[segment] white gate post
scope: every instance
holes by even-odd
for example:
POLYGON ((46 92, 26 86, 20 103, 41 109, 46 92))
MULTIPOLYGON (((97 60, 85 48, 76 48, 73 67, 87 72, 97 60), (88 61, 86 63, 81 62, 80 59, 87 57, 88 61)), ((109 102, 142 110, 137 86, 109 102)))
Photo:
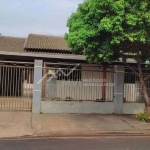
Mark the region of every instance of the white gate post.
POLYGON ((117 65, 115 66, 114 81, 114 106, 115 108, 114 113, 117 114, 122 114, 123 112, 123 100, 124 84, 124 66, 122 65, 117 65))
POLYGON ((41 103, 42 87, 42 82, 40 82, 38 81, 42 79, 42 70, 43 60, 35 60, 34 63, 34 78, 33 93, 33 102, 32 109, 32 113, 40 113, 41 111, 41 103))

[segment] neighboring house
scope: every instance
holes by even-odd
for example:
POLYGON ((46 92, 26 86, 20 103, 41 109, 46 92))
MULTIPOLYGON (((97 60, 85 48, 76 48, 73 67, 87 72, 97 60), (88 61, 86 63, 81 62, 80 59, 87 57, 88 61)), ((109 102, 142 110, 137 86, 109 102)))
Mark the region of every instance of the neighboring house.
MULTIPOLYGON (((18 38, 14 37, 0 36, 0 92, 1 100, 12 98, 12 97, 21 99, 24 98, 24 102, 27 98, 31 100, 31 102, 24 105, 20 104, 17 107, 19 109, 25 109, 30 110, 31 108, 33 96, 33 87, 35 74, 34 67, 35 65, 34 60, 42 60, 42 72, 43 76, 42 85, 42 101, 51 101, 49 102, 56 101, 72 101, 79 102, 77 101, 102 102, 107 102, 110 104, 112 104, 114 99, 114 85, 115 83, 114 78, 115 72, 114 65, 119 65, 123 67, 123 64, 120 62, 115 62, 107 68, 104 68, 100 65, 94 64, 90 64, 85 60, 85 56, 81 55, 73 55, 68 47, 66 42, 63 37, 30 34, 27 38, 18 38)), ((125 78, 123 78, 124 86, 124 102, 142 102, 141 88, 139 83, 139 79, 132 73, 126 68, 125 78)), ((15 109, 17 108, 7 100, 7 104, 2 106, 0 102, 0 109, 15 109), (6 106, 8 105, 13 107, 6 106)), ((94 103, 95 110, 91 110, 92 113, 99 112, 98 107, 99 103, 94 103)), ((108 111, 108 113, 113 113, 113 104, 111 106, 111 111, 108 111)), ((129 60, 128 62, 135 65, 133 61, 129 60)), ((76 110, 72 112, 80 112, 80 110, 76 110)), ((64 105, 63 103, 62 107, 69 107, 64 105)), ((107 112, 104 107, 102 112, 105 111, 107 112)), ((49 112, 58 112, 53 110, 49 112)), ((66 112, 71 112, 71 110, 67 110, 66 112)), ((87 110, 84 112, 88 112, 87 110)))

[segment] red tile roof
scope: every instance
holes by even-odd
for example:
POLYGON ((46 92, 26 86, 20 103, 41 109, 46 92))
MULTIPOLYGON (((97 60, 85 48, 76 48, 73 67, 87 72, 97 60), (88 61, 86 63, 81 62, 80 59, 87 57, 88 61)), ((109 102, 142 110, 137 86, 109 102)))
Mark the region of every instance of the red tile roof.
POLYGON ((70 51, 70 50, 67 45, 67 43, 64 39, 63 37, 53 36, 40 35, 34 34, 29 34, 29 35, 26 42, 25 47, 25 49, 35 49, 40 50, 38 49, 43 50, 55 50, 70 51))
MULTIPOLYGON (((26 53, 43 54, 52 54, 59 55, 61 54, 65 56, 66 55, 73 55, 68 47, 66 42, 63 38, 63 37, 50 36, 40 35, 31 34, 27 37, 29 38, 7 37, 9 36, 0 36, 0 51, 13 52, 26 53)), ((82 55, 78 55, 76 56, 80 56, 82 55)))
POLYGON ((0 36, 0 51, 4 51, 15 52, 13 51, 18 52, 24 52, 24 44, 26 39, 24 38, 9 37, 5 36, 0 36))

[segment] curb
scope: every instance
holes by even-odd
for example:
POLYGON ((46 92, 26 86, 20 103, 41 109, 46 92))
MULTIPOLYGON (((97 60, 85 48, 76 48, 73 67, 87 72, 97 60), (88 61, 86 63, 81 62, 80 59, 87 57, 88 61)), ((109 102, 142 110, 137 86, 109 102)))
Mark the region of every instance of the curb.
POLYGON ((123 132, 125 133, 119 132, 105 132, 105 133, 89 134, 81 133, 79 134, 75 133, 77 134, 73 133, 75 134, 71 133, 73 134, 67 133, 68 134, 64 133, 58 133, 43 135, 45 134, 41 135, 43 134, 39 135, 27 135, 16 137, 5 137, 0 138, 0 140, 17 140, 32 139, 50 138, 87 138, 102 137, 138 137, 138 136, 142 137, 140 136, 145 137, 149 137, 150 135, 150 133, 146 134, 147 133, 129 133, 123 132))

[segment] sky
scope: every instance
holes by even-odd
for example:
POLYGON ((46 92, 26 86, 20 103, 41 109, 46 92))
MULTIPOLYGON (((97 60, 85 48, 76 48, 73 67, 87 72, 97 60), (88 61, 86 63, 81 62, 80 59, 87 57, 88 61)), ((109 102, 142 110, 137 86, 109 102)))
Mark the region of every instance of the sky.
POLYGON ((35 34, 52 35, 62 36, 69 30, 66 26, 67 21, 68 17, 73 13, 71 12, 75 12, 78 6, 78 4, 82 3, 84 0, 0 0, 0 33, 4 36, 25 37, 26 37, 31 33, 35 34))

